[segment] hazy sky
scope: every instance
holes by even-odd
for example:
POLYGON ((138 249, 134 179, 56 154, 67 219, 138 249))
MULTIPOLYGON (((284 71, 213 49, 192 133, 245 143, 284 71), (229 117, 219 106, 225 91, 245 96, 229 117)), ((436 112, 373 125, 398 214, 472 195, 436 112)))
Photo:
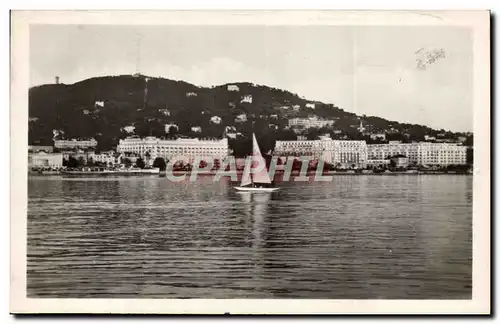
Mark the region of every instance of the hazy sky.
POLYGON ((294 92, 309 99, 333 103, 346 110, 360 114, 373 115, 403 122, 409 122, 458 131, 472 131, 472 38, 469 30, 455 27, 364 27, 320 26, 149 26, 40 25, 31 27, 30 44, 31 86, 54 82, 55 76, 59 76, 62 83, 70 84, 88 78, 98 76, 140 73, 146 75, 187 81, 196 85, 208 86, 232 82, 246 81, 280 88, 294 92), (422 52, 443 49, 446 56, 428 65, 425 70, 419 69, 416 62, 419 48, 422 52))

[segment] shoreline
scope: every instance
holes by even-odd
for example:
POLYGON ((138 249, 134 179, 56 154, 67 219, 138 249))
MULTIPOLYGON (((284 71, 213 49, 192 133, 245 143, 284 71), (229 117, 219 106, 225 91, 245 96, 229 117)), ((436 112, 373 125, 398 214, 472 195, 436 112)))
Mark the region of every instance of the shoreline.
MULTIPOLYGON (((399 171, 378 173, 370 172, 359 172, 337 171, 329 171, 319 174, 323 176, 342 176, 346 175, 353 176, 361 176, 365 175, 376 176, 420 175, 473 175, 473 173, 465 172, 454 172, 432 171, 423 171, 413 172, 399 171)), ((149 177, 153 176, 162 177, 166 177, 167 173, 166 171, 161 171, 158 173, 132 173, 128 174, 118 173, 112 174, 114 173, 105 174, 99 173, 71 174, 55 171, 49 171, 47 172, 28 172, 28 176, 55 176, 78 177, 106 177, 110 176, 127 177, 149 177)), ((190 176, 194 173, 190 171, 175 171, 170 174, 177 176, 183 175, 190 176)), ((211 171, 209 172, 198 172, 197 176, 215 176, 218 171, 211 171)), ((237 171, 230 174, 224 174, 220 177, 230 177, 235 175, 237 176, 241 175, 244 171, 237 171)), ((316 176, 316 171, 309 171, 304 175, 309 176, 316 176)), ((300 176, 300 172, 292 171, 289 176, 300 176)), ((274 174, 275 177, 283 175, 284 171, 279 171, 274 174)))

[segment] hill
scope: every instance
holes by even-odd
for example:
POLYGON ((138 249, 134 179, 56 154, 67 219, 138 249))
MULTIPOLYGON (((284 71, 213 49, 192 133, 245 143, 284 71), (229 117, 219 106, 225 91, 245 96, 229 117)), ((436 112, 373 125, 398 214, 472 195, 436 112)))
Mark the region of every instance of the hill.
POLYGON ((243 82, 227 84, 207 88, 180 81, 136 75, 123 75, 88 79, 71 85, 55 84, 34 87, 29 90, 29 144, 53 145, 54 130, 60 131, 58 137, 73 138, 85 138, 94 137, 99 143, 99 149, 110 149, 117 145, 118 140, 131 134, 161 137, 179 135, 202 137, 222 137, 227 126, 233 126, 242 136, 230 140, 230 145, 235 151, 235 155, 244 155, 250 146, 248 134, 254 129, 265 152, 273 147, 276 140, 296 139, 296 134, 288 127, 288 119, 296 117, 315 117, 335 120, 333 127, 321 129, 308 129, 303 131, 303 135, 312 139, 323 133, 330 133, 333 138, 363 139, 373 141, 367 133, 361 134, 357 129, 361 120, 370 133, 385 132, 388 140, 423 140, 425 135, 455 138, 463 134, 436 130, 420 125, 400 123, 373 116, 360 116, 346 111, 332 104, 309 100, 284 90, 243 82), (170 135, 165 133, 165 124, 177 124, 179 129, 170 128, 170 135), (192 126, 201 126, 201 132, 192 132, 192 126), (305 106, 309 103, 314 103, 314 108, 305 106), (220 122, 211 118, 220 116, 220 122))

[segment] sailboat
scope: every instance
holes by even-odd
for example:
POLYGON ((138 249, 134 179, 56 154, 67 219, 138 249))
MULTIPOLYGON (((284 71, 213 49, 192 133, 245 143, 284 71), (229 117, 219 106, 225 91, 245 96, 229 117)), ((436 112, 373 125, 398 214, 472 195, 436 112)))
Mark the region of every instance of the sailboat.
POLYGON ((252 151, 252 163, 246 163, 244 171, 242 177, 240 185, 235 187, 236 190, 241 191, 264 192, 270 192, 280 190, 276 187, 269 187, 272 182, 269 176, 268 170, 265 166, 265 161, 261 153, 254 133, 253 132, 252 151), (251 172, 252 165, 264 165, 264 168, 260 171, 256 173, 251 172))

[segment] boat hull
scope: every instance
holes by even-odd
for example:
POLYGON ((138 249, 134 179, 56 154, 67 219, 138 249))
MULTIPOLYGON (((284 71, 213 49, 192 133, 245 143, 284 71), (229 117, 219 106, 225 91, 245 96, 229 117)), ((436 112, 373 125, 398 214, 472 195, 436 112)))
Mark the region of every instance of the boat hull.
POLYGON ((254 192, 271 192, 279 190, 281 188, 265 188, 247 187, 234 187, 235 189, 239 191, 254 192))

